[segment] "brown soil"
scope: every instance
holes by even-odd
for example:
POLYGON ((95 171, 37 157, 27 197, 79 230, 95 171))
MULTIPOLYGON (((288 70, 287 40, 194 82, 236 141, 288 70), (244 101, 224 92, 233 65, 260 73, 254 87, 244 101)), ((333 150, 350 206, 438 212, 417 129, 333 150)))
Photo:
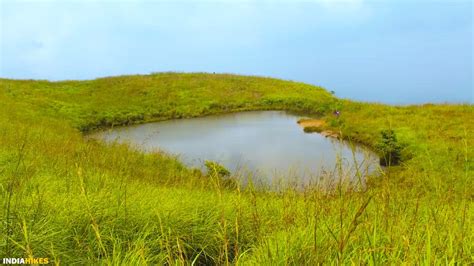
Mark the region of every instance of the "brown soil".
POLYGON ((309 127, 323 127, 325 126, 325 122, 324 120, 314 119, 302 119, 298 121, 298 123, 299 125, 304 128, 309 127))
MULTIPOLYGON (((318 119, 300 119, 298 122, 298 123, 303 129, 309 127, 318 127, 322 129, 323 129, 326 127, 326 123, 324 120, 318 119)), ((340 137, 338 133, 334 131, 328 130, 324 129, 326 130, 322 130, 320 134, 326 137, 338 138, 340 137)))

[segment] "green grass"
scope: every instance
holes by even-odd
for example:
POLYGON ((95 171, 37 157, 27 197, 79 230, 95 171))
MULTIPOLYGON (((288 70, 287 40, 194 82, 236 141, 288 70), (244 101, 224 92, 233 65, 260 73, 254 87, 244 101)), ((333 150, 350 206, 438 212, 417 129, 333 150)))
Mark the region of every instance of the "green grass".
POLYGON ((0 257, 47 257, 56 264, 227 264, 260 265, 336 263, 345 264, 470 264, 474 262, 473 159, 474 106, 470 105, 430 105, 401 107, 339 100, 321 88, 301 83, 265 78, 230 75, 161 73, 143 76, 124 76, 85 81, 56 82, 0 79, 0 200, 2 207, 0 214, 0 257), (145 154, 125 145, 108 145, 84 138, 82 133, 100 128, 174 118, 193 117, 234 111, 267 109, 293 111, 324 118, 331 130, 339 131, 345 139, 375 148, 380 141, 380 130, 394 129, 402 148, 402 165, 389 168, 382 176, 368 177, 367 187, 355 188, 343 183, 331 190, 311 187, 301 190, 289 186, 278 191, 262 188, 233 186, 216 176, 207 176, 185 167, 174 157, 161 153, 145 154), (330 114, 336 108, 342 112, 338 120, 330 114))

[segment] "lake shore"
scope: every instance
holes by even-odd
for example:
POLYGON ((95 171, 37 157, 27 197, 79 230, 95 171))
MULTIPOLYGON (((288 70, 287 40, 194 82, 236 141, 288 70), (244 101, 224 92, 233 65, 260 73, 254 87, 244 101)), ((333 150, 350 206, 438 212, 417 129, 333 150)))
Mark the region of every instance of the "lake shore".
POLYGON ((310 133, 318 133, 326 137, 341 139, 341 137, 339 133, 333 130, 328 129, 326 121, 321 119, 305 118, 300 119, 296 122, 302 127, 305 132, 310 133))

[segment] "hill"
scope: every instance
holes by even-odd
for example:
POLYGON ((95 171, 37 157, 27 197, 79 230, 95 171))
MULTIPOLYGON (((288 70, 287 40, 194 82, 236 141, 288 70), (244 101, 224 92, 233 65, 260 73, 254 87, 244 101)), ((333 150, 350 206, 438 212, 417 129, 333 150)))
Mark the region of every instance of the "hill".
POLYGON ((0 200, 4 210, 0 214, 1 227, 0 257, 46 257, 55 262, 85 264, 189 263, 210 264, 314 264, 321 263, 407 264, 470 263, 474 262, 473 159, 474 106, 470 105, 451 105, 391 106, 338 99, 323 88, 301 83, 268 78, 220 74, 192 73, 156 73, 158 74, 113 77, 84 81, 0 80, 0 200), (285 110, 304 113, 325 120, 328 128, 339 132, 348 141, 363 143, 382 153, 381 132, 388 130, 395 132, 401 152, 401 165, 389 167, 382 176, 368 177, 367 186, 356 188, 343 184, 332 190, 310 187, 302 191, 291 186, 277 191, 253 186, 242 187, 221 178, 217 174, 208 176, 183 166, 174 156, 159 153, 145 154, 125 145, 109 145, 84 138, 84 133, 101 128, 175 118, 192 117, 245 110, 285 110), (341 113, 338 119, 331 114, 336 108, 341 113))

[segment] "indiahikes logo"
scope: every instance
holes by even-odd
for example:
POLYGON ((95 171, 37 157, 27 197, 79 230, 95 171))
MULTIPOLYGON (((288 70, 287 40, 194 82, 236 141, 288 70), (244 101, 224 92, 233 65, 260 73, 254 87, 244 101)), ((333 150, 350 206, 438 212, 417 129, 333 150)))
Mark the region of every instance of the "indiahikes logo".
POLYGON ((50 262, 49 259, 50 258, 3 258, 2 260, 2 264, 47 264, 50 262))

